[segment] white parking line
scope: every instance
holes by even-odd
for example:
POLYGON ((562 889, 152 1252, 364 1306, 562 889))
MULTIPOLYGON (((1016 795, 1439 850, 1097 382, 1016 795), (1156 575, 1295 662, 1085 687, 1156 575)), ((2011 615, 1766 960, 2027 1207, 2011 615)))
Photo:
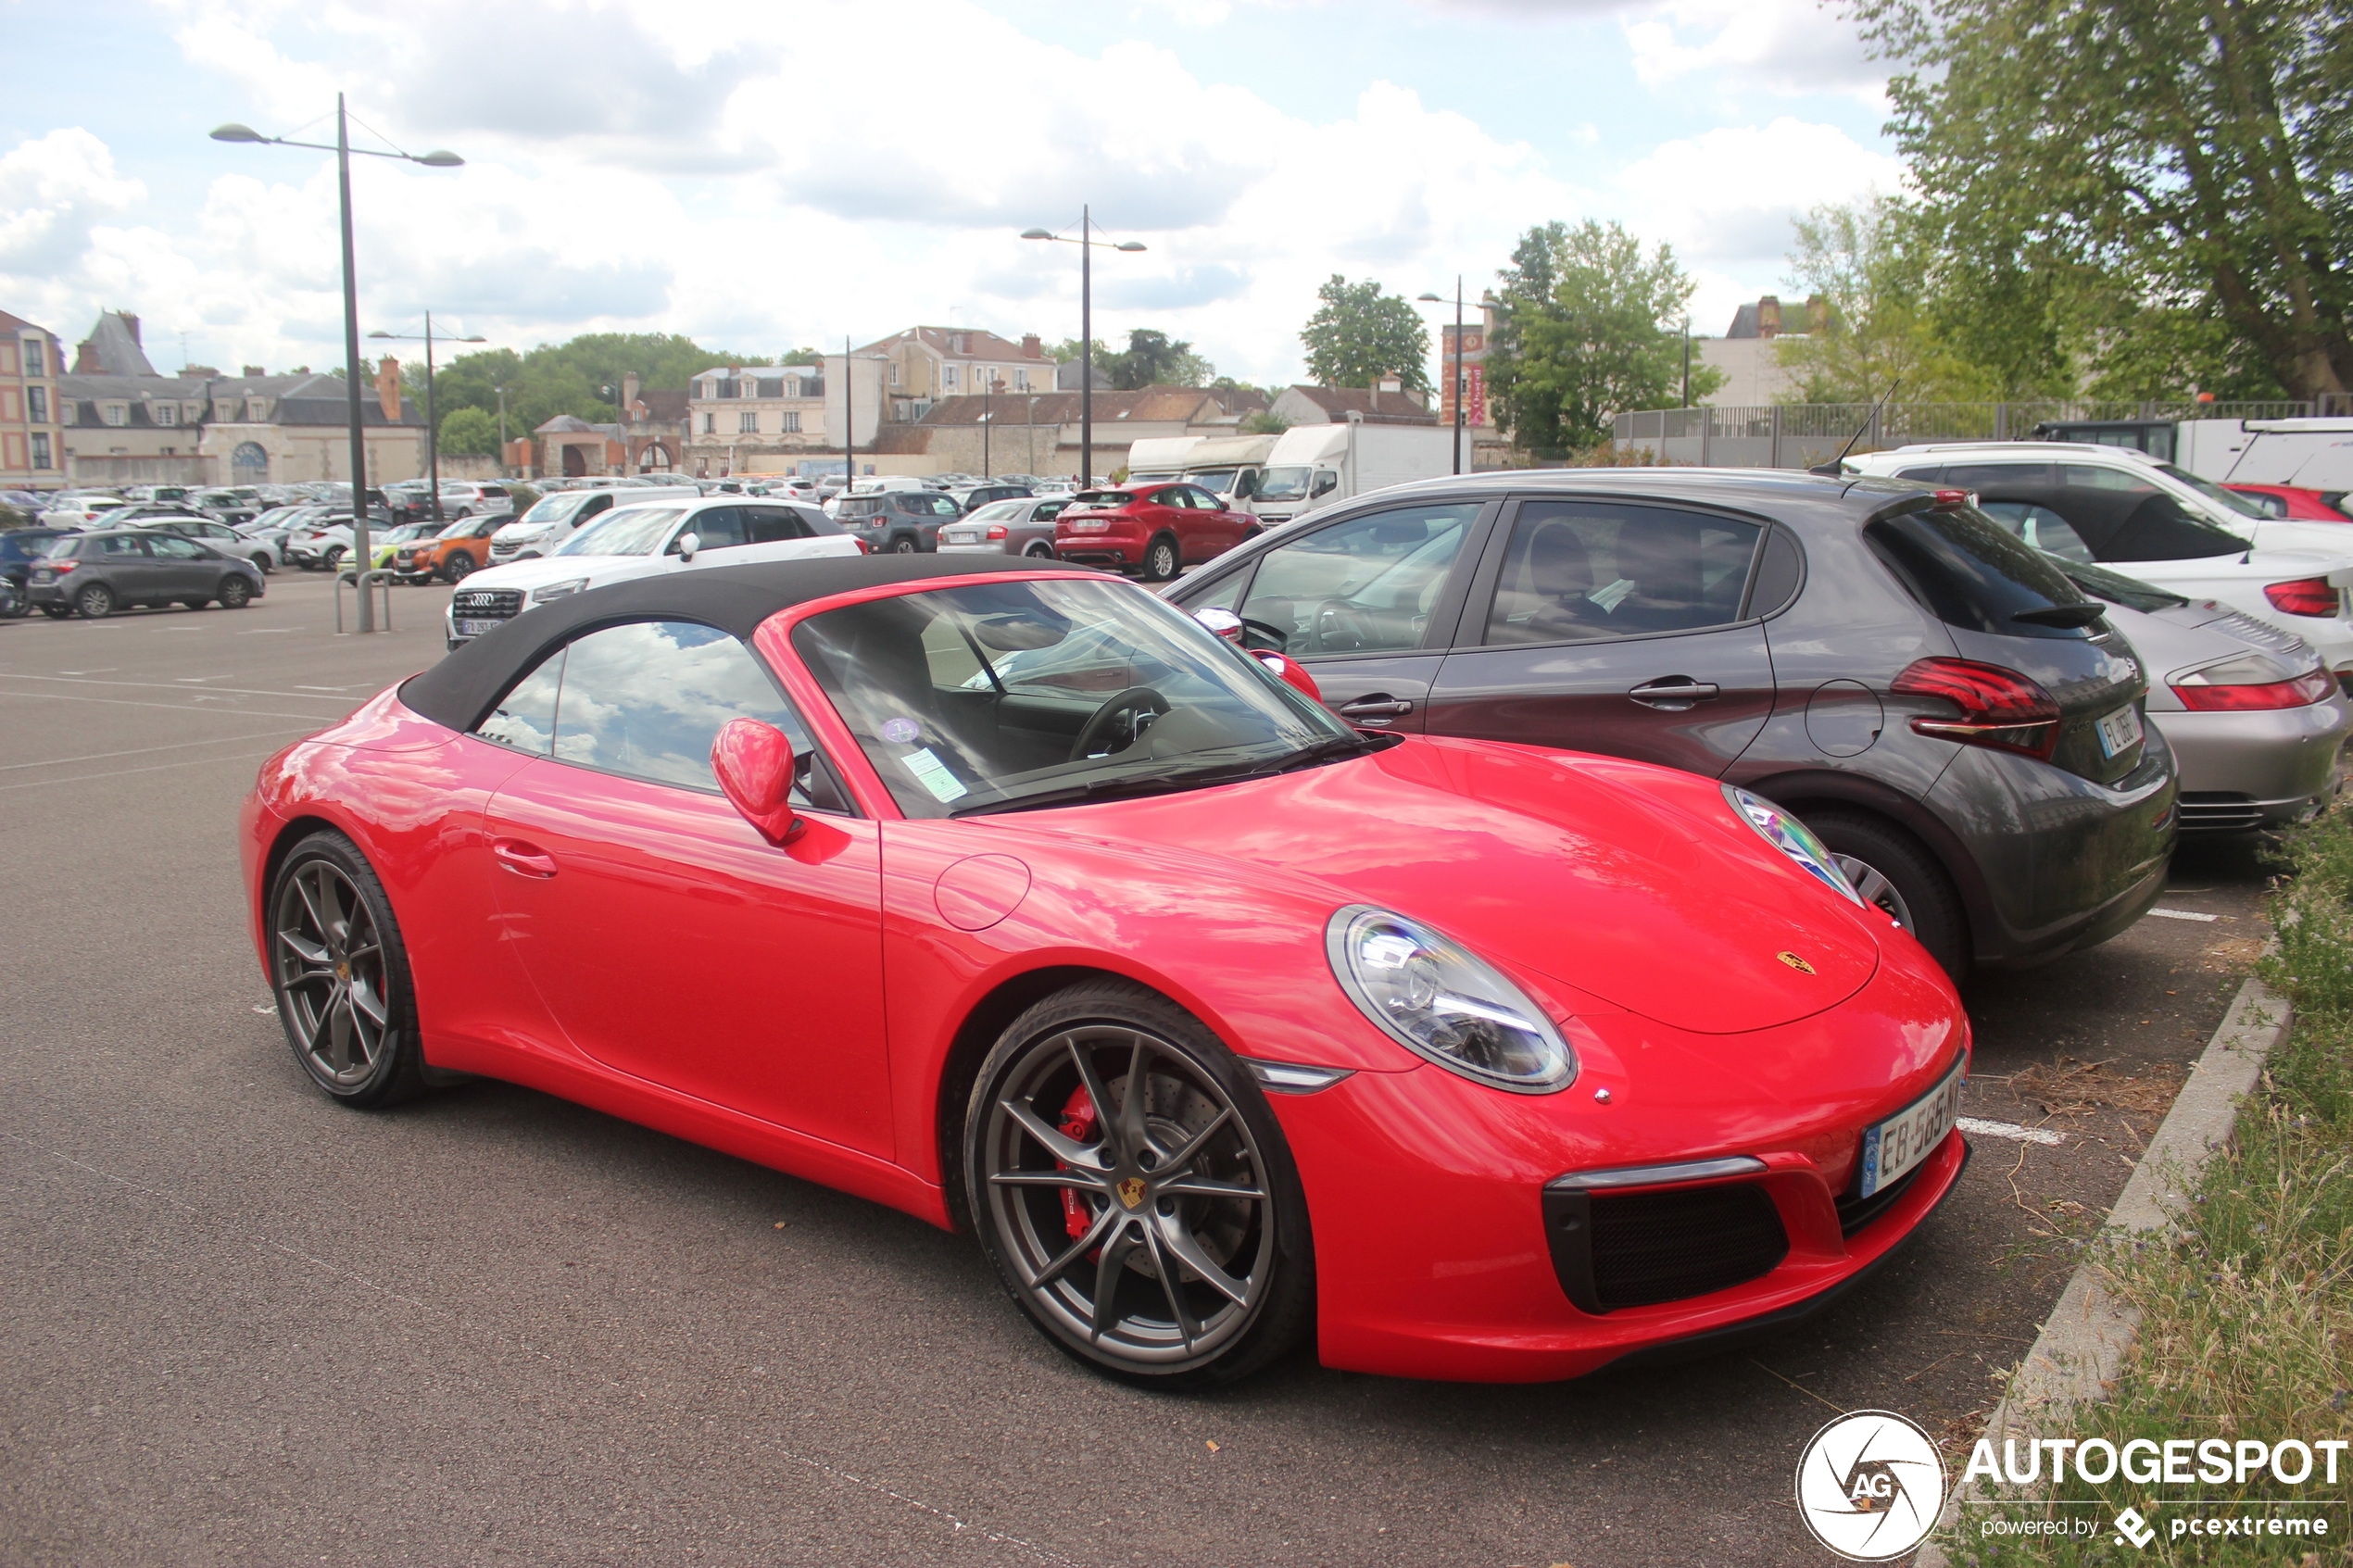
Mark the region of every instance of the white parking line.
POLYGON ((2064 1142, 2064 1134, 2043 1128, 2029 1128, 2007 1123, 1966 1117, 1957 1118, 1957 1125, 1965 1132, 1977 1135, 1991 1136, 2056 1148, 2064 1142))
POLYGON ((2160 918, 2203 922, 2215 922, 2220 917, 2215 914, 2159 908, 2153 908, 2146 911, 2149 915, 2160 918))

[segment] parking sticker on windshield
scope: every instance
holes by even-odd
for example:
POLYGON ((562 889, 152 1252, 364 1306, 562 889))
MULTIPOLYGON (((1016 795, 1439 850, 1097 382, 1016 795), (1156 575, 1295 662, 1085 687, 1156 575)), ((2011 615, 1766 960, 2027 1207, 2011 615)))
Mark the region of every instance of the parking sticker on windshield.
POLYGON ((929 748, 921 748, 900 760, 923 785, 941 803, 951 802, 966 795, 968 791, 929 748))

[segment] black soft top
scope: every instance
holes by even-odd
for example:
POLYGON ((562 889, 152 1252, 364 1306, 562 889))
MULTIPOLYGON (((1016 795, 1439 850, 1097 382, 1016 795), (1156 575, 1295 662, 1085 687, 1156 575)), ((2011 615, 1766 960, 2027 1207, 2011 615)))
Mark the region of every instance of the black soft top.
MULTIPOLYGON (((400 688, 400 700, 414 712, 455 731, 470 731, 507 690, 555 646, 597 625, 669 620, 701 622, 747 640, 758 625, 779 611, 807 602, 873 586, 1039 569, 1042 564, 1013 557, 955 558, 897 555, 834 557, 673 571, 578 593, 533 608, 453 651, 440 664, 412 678, 400 688)), ((461 583, 458 597, 472 590, 461 583)))

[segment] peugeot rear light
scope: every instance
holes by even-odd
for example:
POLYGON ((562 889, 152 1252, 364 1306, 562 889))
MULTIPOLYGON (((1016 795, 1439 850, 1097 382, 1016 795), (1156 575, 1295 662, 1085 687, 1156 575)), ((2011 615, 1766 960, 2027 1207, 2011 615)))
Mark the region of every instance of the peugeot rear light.
POLYGON ((1890 688, 1894 694, 1939 698, 1951 703, 1959 710, 1958 717, 1916 715, 1909 722, 1918 734, 2019 753, 2047 760, 2056 746, 2059 728, 2060 709, 2047 691, 2031 678, 2004 667, 1962 659, 1935 657, 1918 659, 1897 676, 1890 688))
POLYGON ((64 558, 52 558, 48 563, 56 572, 61 575, 78 569, 80 564, 79 560, 69 557, 64 558))
POLYGON ((2334 617, 2339 610, 2339 598, 2336 589, 2323 578, 2315 577, 2269 584, 2264 587, 2264 595, 2274 608, 2286 614, 2314 617, 2334 617))
POLYGON ((2198 711, 2255 711, 2294 709, 2322 701, 2337 688, 2335 679, 2323 668, 2285 679, 2280 678, 2279 666, 2259 656, 2247 655, 2191 671, 2170 683, 2171 689, 2188 709, 2198 711))

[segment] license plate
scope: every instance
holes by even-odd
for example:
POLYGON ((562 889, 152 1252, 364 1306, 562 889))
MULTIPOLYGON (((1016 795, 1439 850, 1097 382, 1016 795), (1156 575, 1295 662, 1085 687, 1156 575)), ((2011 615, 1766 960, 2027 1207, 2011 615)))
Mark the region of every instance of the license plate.
POLYGON ((1103 533, 1108 532, 1109 524, 1108 520, 1085 520, 1072 521, 1069 526, 1074 533, 1103 533))
POLYGON ((2100 744, 2105 756, 2112 759, 2144 741, 2142 719, 2135 708, 2129 706, 2098 719, 2096 725, 2100 744))
POLYGON ((47 583, 55 581, 55 572, 50 571, 39 571, 31 574, 31 581, 35 583, 47 583))
POLYGON ((968 531, 943 530, 939 535, 940 543, 953 545, 967 545, 978 542, 978 533, 968 531))
POLYGON ((459 635, 467 637, 483 635, 503 624, 500 620, 459 620, 455 625, 459 635))
POLYGON ((1866 1130, 1863 1137, 1861 1175, 1858 1197, 1867 1198, 1895 1182, 1919 1164, 1953 1131, 1957 1116, 1964 1074, 1963 1065, 1957 1062, 1947 1077, 1927 1095, 1893 1117, 1866 1130))

